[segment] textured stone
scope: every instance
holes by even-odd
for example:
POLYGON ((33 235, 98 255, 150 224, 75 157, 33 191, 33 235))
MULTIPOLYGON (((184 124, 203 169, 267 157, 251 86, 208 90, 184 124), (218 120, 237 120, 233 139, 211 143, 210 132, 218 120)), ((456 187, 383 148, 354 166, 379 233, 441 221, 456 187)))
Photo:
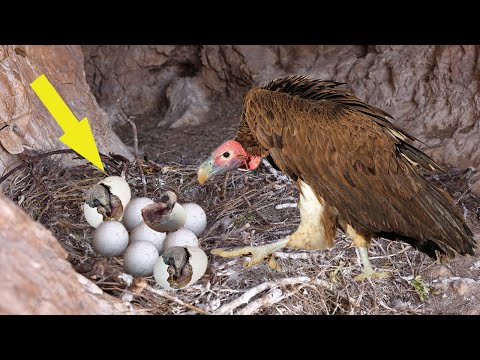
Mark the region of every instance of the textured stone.
POLYGON ((453 273, 451 269, 444 265, 441 265, 435 264, 425 271, 425 275, 433 279, 441 278, 445 278, 451 276, 453 276, 453 273))
POLYGON ((0 314, 132 314, 136 311, 130 306, 105 293, 97 286, 89 280, 76 272, 67 260, 67 253, 50 232, 38 223, 33 221, 23 210, 0 193, 0 257, 0 314))
POLYGON ((79 120, 87 117, 93 132, 99 151, 104 153, 113 152, 131 158, 130 150, 126 147, 111 129, 105 112, 100 109, 85 79, 83 54, 80 46, 28 46, 6 45, 0 48, 0 174, 10 165, 19 159, 16 155, 26 150, 43 152, 66 148, 66 146, 57 139, 64 133, 30 87, 30 83, 44 73, 79 120))

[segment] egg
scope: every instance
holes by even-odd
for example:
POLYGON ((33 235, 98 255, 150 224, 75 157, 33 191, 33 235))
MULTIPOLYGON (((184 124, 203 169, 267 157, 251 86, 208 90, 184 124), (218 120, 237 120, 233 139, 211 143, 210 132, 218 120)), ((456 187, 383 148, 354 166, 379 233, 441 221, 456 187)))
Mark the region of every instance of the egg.
POLYGON ((164 242, 167 235, 165 232, 158 232, 154 230, 149 227, 143 222, 141 222, 131 231, 130 236, 130 243, 143 240, 151 242, 157 249, 159 253, 162 252, 164 242))
POLYGON ((187 247, 172 247, 165 251, 157 260, 154 267, 154 277, 157 284, 166 289, 178 289, 185 288, 193 284, 203 276, 208 266, 208 257, 202 249, 195 247, 185 246, 187 247))
POLYGON ((148 241, 141 240, 132 243, 128 246, 123 255, 123 267, 125 272, 136 277, 151 276, 153 273, 154 266, 159 257, 159 253, 155 245, 148 241))
POLYGON ((186 219, 186 212, 180 204, 176 203, 173 206, 171 210, 167 209, 164 203, 156 203, 145 206, 142 211, 142 216, 146 224, 151 228, 156 231, 163 232, 172 232, 177 230, 182 227, 185 223, 186 219))
POLYGON ((207 219, 206 214, 202 207, 195 203, 185 203, 181 205, 186 213, 186 221, 183 227, 192 231, 197 237, 201 235, 205 229, 207 224, 207 219))
POLYGON ((119 256, 123 254, 128 245, 129 241, 128 233, 123 224, 117 221, 103 221, 96 229, 93 236, 92 245, 94 251, 103 256, 110 257, 119 256))
POLYGON ((106 220, 114 220, 119 221, 123 219, 124 210, 131 198, 131 190, 126 180, 119 176, 111 176, 102 180, 87 190, 86 195, 86 199, 83 208, 86 221, 93 227, 98 227, 100 223, 106 220))
POLYGON ((137 198, 132 198, 126 207, 123 216, 123 223, 128 231, 130 231, 139 224, 143 221, 141 210, 146 206, 155 202, 147 197, 135 197, 137 198))
POLYGON ((165 239, 163 246, 164 253, 168 248, 179 246, 184 246, 199 247, 199 242, 197 236, 190 230, 182 228, 174 232, 168 233, 165 239))

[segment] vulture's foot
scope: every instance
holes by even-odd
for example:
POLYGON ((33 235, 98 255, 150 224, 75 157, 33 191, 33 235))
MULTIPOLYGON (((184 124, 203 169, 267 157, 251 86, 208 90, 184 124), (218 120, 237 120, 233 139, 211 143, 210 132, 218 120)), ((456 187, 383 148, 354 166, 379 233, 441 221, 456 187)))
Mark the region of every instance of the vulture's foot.
POLYGON ((285 247, 290 239, 286 238, 273 243, 260 246, 251 246, 236 248, 228 250, 223 248, 213 249, 210 253, 214 255, 219 256, 226 258, 236 257, 241 256, 251 256, 251 259, 244 263, 244 267, 251 267, 257 265, 263 261, 267 261, 270 268, 276 271, 281 271, 281 265, 276 262, 274 258, 274 252, 285 247))
POLYGON ((363 266, 363 271, 361 274, 354 277, 354 281, 362 281, 368 278, 388 278, 393 275, 389 272, 378 272, 374 271, 369 260, 368 251, 366 247, 358 247, 358 251, 361 262, 363 266))

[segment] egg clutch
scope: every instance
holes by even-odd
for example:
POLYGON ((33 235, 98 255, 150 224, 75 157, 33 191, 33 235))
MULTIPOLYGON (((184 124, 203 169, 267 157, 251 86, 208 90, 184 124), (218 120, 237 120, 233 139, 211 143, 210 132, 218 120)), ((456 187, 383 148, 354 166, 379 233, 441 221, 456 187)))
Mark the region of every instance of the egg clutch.
POLYGON ((167 289, 181 289, 193 284, 202 277, 206 270, 208 262, 207 254, 199 247, 199 237, 206 227, 206 213, 200 206, 194 203, 178 203, 176 193, 167 190, 156 203, 148 197, 131 198, 131 190, 125 179, 119 176, 109 176, 87 190, 83 208, 86 221, 95 228, 92 243, 93 250, 104 257, 123 256, 123 266, 125 272, 135 277, 151 276, 152 274, 159 285, 167 289))

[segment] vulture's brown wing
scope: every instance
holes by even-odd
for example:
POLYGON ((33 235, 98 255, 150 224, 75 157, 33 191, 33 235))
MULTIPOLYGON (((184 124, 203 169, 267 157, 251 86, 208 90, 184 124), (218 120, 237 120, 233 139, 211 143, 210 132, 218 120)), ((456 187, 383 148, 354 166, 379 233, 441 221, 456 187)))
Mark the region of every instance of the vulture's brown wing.
POLYGON ((398 148, 401 142, 384 127, 372 120, 370 116, 344 105, 329 101, 314 101, 287 94, 261 89, 254 89, 248 93, 245 99, 245 118, 253 134, 262 147, 268 150, 278 167, 294 178, 300 178, 328 203, 336 209, 342 219, 359 231, 389 238, 409 238, 420 242, 416 246, 421 248, 423 243, 434 242, 442 252, 452 256, 456 252, 471 253, 474 244, 469 230, 460 214, 455 208, 448 195, 427 182, 419 175, 398 148))

